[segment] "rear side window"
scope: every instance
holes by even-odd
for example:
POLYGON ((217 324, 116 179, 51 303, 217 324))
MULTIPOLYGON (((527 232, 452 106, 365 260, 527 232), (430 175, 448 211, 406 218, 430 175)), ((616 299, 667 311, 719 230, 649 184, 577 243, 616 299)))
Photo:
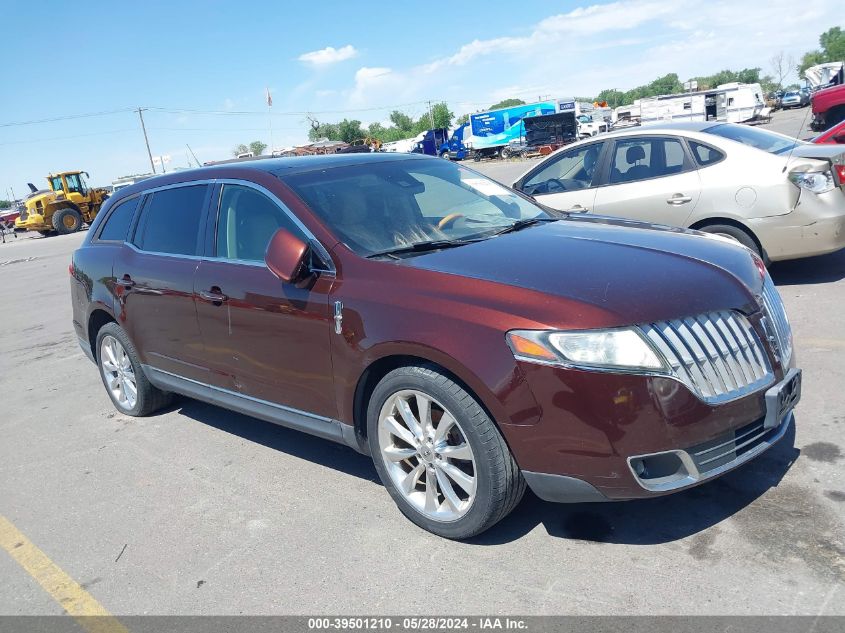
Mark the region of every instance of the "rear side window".
POLYGON ((183 255, 199 255, 199 228, 207 189, 207 185, 195 185, 157 191, 150 195, 147 202, 144 206, 135 239, 136 246, 144 251, 183 255))
POLYGON ((616 143, 611 167, 610 184, 616 184, 639 181, 648 179, 673 175, 685 171, 684 164, 684 151, 680 141, 675 138, 663 138, 633 137, 635 138, 621 140, 616 143))
POLYGON ((137 196, 133 198, 118 204, 112 211, 106 220, 98 238, 99 240, 112 241, 125 241, 128 235, 128 231, 141 197, 137 196))
POLYGON ((690 140, 689 143, 690 148, 697 163, 701 166, 705 166, 713 164, 724 158, 724 154, 712 147, 698 143, 694 141, 690 140))

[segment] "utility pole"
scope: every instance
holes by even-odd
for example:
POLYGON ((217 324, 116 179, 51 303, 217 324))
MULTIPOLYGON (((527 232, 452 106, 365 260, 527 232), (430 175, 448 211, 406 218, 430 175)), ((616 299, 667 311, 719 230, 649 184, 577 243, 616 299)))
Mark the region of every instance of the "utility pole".
POLYGON ((156 172, 150 148, 146 130, 142 113, 145 109, 139 107, 137 110, 140 120, 147 150, 150 163, 153 175, 157 173, 156 172))
POLYGON ((428 108, 430 119, 430 123, 433 129, 435 125, 433 117, 433 113, 431 105, 431 101, 430 100, 426 103, 428 104, 428 108))

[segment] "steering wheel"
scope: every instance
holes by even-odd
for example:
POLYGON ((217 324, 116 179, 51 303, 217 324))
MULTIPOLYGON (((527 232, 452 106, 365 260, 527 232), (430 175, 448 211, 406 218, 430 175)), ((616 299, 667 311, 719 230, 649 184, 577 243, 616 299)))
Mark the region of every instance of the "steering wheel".
POLYGON ((450 213, 439 221, 437 225, 437 229, 443 229, 454 224, 455 221, 461 218, 466 217, 461 213, 450 213))
POLYGON ((547 193, 553 193, 564 192, 569 191, 567 187, 561 180, 552 178, 546 182, 547 193))

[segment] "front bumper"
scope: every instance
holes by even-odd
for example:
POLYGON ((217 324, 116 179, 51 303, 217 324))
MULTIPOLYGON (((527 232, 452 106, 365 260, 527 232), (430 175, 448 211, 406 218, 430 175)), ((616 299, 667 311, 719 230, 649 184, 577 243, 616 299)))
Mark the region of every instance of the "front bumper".
POLYGON ((694 486, 719 476, 756 457, 782 438, 793 420, 791 409, 783 414, 776 428, 766 427, 766 392, 787 380, 779 371, 772 382, 754 393, 720 404, 707 404, 681 383, 669 377, 594 372, 537 365, 520 361, 520 369, 543 412, 536 424, 503 426, 503 431, 529 487, 542 499, 559 502, 605 501, 653 497, 694 486), (636 471, 636 459, 657 456, 670 452, 682 460, 685 468, 662 481, 651 472, 641 476, 636 471))
POLYGON ((45 221, 43 216, 35 213, 29 213, 26 219, 22 219, 19 217, 15 222, 15 228, 19 230, 50 230, 54 227, 48 225, 45 221))

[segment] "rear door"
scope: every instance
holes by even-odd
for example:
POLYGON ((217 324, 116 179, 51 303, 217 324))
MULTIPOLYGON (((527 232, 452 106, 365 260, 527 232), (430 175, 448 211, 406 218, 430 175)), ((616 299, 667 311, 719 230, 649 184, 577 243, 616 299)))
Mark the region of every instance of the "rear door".
POLYGON ((143 363, 179 376, 205 382, 208 372, 204 365, 204 352, 198 325, 193 292, 194 276, 199 262, 204 232, 204 219, 210 188, 206 183, 191 183, 154 190, 146 195, 131 241, 126 244, 113 266, 120 321, 138 350, 143 363))
POLYGON ((701 195, 701 185, 698 171, 682 140, 673 136, 635 136, 614 140, 609 159, 602 173, 602 185, 596 189, 594 209, 597 214, 628 218, 675 226, 685 226, 701 195))
MULTIPOLYGON (((315 282, 302 286, 281 281, 265 266, 264 257, 270 238, 281 227, 308 242, 316 241, 293 215, 273 194, 257 185, 238 181, 223 182, 208 229, 208 255, 200 262, 195 281, 196 303, 212 384, 264 401, 328 418, 337 417, 330 346, 333 318, 329 305, 329 294, 334 278, 333 270, 319 275, 315 282)), ((330 258, 324 253, 326 261, 316 266, 331 268, 330 258)))
POLYGON ((516 183, 516 188, 533 197, 539 202, 557 210, 577 212, 589 212, 593 210, 601 162, 607 142, 601 141, 583 145, 558 153, 527 174, 520 182, 516 183))

